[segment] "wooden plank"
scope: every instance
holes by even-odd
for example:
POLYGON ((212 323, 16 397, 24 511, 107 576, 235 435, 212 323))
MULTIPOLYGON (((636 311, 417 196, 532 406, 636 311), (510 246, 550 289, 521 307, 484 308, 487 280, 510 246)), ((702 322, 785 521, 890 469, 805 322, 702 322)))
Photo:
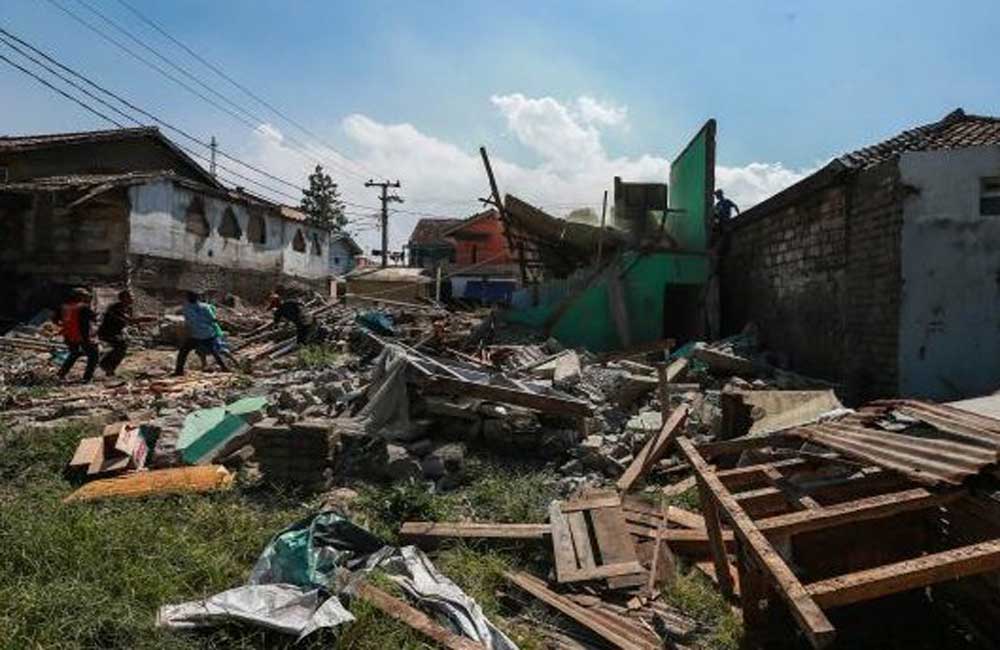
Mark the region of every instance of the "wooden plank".
POLYGON ((764 464, 740 467, 724 470, 717 470, 716 474, 722 483, 731 491, 763 483, 766 481, 765 473, 768 467, 773 467, 783 471, 802 469, 815 463, 812 461, 800 458, 793 458, 785 460, 771 462, 764 464))
POLYGON ((757 521, 756 526, 764 533, 770 536, 796 535, 800 533, 828 528, 848 523, 887 517, 900 513, 924 509, 941 505, 954 501, 964 495, 964 491, 959 490, 942 493, 931 493, 921 487, 888 494, 880 495, 832 505, 809 511, 799 511, 771 517, 757 521))
POLYGON ((596 565, 585 516, 584 512, 579 511, 567 513, 563 511, 568 521, 579 568, 585 570, 593 569, 596 565))
POLYGON ((624 650, 655 650, 659 646, 636 636, 629 626, 616 624, 606 616, 597 616, 589 609, 576 604, 571 600, 552 591, 540 579, 523 572, 505 572, 504 576, 509 581, 549 606, 564 614, 602 638, 624 650))
POLYGON ((678 434, 687 416, 688 410, 687 405, 681 405, 671 413, 670 417, 666 420, 657 435, 650 438, 619 480, 616 487, 623 492, 627 492, 639 477, 648 471, 649 467, 658 460, 669 447, 678 434))
POLYGON ((387 615, 407 625, 450 650, 486 650, 486 646, 448 630, 437 623, 425 614, 403 601, 390 595, 368 583, 361 583, 357 590, 358 596, 363 600, 373 605, 387 615))
POLYGON ((699 480, 699 489, 701 496, 701 502, 708 536, 717 583, 724 598, 731 599, 734 594, 733 581, 726 550, 722 535, 721 525, 716 504, 708 486, 703 482, 699 480))
POLYGON ((813 599, 823 607, 834 607, 868 600, 967 576, 1000 570, 1000 538, 857 572, 830 578, 809 584, 807 588, 813 599))
POLYGON ((401 538, 409 543, 434 542, 449 538, 466 539, 483 539, 541 541, 551 532, 548 524, 509 524, 458 522, 415 522, 405 522, 401 525, 399 533, 401 538))
POLYGON ((581 400, 522 391, 510 388, 463 380, 451 377, 435 376, 427 380, 426 387, 431 391, 437 391, 469 397, 475 397, 524 407, 548 413, 575 416, 590 416, 593 411, 589 404, 581 400))
POLYGON ((764 474, 766 478, 773 486, 781 491, 789 501, 797 506, 801 509, 806 509, 811 510, 821 508, 820 504, 812 497, 804 493, 796 486, 788 481, 778 468, 770 466, 765 469, 764 474))
POLYGON ((621 505, 621 497, 617 495, 606 495, 608 496, 588 497, 577 499, 571 499, 564 502, 561 508, 563 513, 568 513, 576 511, 608 507, 617 507, 621 505))
POLYGON ((805 632, 814 647, 821 648, 829 646, 834 641, 835 633, 833 626, 802 584, 767 539, 711 470, 691 441, 686 438, 679 438, 678 444, 683 454, 688 460, 705 489, 707 500, 716 504, 724 510, 728 519, 733 523, 736 534, 742 544, 748 548, 758 563, 778 586, 778 592, 788 604, 793 615, 805 632))
POLYGON ((563 584, 606 579, 643 573, 643 566, 636 560, 623 562, 602 564, 588 569, 578 569, 567 573, 559 574, 558 581, 563 584))
MULTIPOLYGON (((667 544, 657 540, 654 545, 654 549, 652 561, 650 565, 649 576, 646 587, 647 591, 650 595, 657 593, 657 583, 659 578, 660 568, 660 559, 662 554, 664 564, 667 584, 673 584, 676 578, 676 563, 670 550, 667 544)), ((668 511, 665 509, 657 531, 658 538, 669 525, 668 511)))
POLYGON ((662 491, 663 496, 677 496, 694 487, 697 482, 693 476, 673 484, 665 486, 662 491))
MULTIPOLYGON (((669 543, 674 550, 683 554, 706 554, 710 553, 709 541, 707 531, 703 530, 668 528, 659 535, 654 528, 627 525, 628 532, 635 536, 653 539, 660 539, 669 543)), ((727 550, 731 552, 735 547, 735 538, 732 531, 727 529, 722 531, 722 538, 727 550)))
POLYGON ((590 515, 598 550, 602 563, 606 564, 630 562, 636 560, 636 553, 632 542, 627 532, 626 523, 621 508, 610 507, 597 509, 590 511, 590 515))
POLYGON ((575 550, 568 520, 561 510, 561 505, 559 501, 553 501, 550 505, 549 510, 550 524, 557 581, 562 582, 569 580, 577 571, 578 567, 575 550))
POLYGON ((666 379, 667 383, 675 383, 687 369, 690 361, 687 357, 681 357, 670 363, 666 368, 666 379))
POLYGON ((740 453, 747 450, 779 446, 786 444, 795 438, 787 434, 773 434, 766 436, 751 438, 745 438, 707 443, 697 446, 700 455, 706 460, 711 460, 719 456, 740 453))

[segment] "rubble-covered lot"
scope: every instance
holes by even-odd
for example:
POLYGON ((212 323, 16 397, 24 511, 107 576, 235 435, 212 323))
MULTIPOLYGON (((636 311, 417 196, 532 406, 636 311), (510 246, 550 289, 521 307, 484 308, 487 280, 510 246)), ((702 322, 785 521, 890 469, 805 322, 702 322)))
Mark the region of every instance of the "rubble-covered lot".
POLYGON ((136 333, 137 346, 118 375, 87 385, 54 383, 59 347, 41 321, 19 327, 0 339, 0 636, 18 647, 272 647, 295 644, 302 647, 601 648, 872 647, 986 647, 961 602, 970 594, 931 589, 958 576, 981 581, 999 566, 991 489, 1000 438, 1000 422, 947 406, 900 400, 844 408, 832 386, 771 365, 752 328, 725 341, 674 346, 669 340, 620 353, 597 355, 504 326, 488 311, 449 313, 431 304, 329 304, 317 297, 307 305, 329 335, 325 343, 299 348, 292 333, 250 307, 219 308, 241 371, 222 373, 193 369, 184 377, 169 377, 178 322, 167 308, 159 322, 136 333))

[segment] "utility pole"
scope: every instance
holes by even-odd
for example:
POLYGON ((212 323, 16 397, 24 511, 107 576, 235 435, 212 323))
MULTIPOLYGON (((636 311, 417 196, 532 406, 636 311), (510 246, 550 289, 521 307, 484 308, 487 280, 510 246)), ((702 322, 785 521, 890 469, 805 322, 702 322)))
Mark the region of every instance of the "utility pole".
POLYGON ((600 231, 597 249, 597 265, 599 268, 601 260, 606 224, 606 215, 607 209, 608 191, 604 190, 602 209, 600 231))
POLYGON ((217 142, 215 136, 213 135, 210 142, 210 174, 214 179, 216 176, 216 164, 217 142))
MULTIPOLYGON (((480 152, 487 175, 491 191, 492 203, 498 210, 504 227, 504 232, 510 252, 513 256, 515 252, 514 244, 511 232, 511 225, 504 205, 501 199, 500 194, 485 146, 480 146, 480 152)), ((518 249, 518 258, 520 269, 522 286, 527 284, 527 277, 525 261, 522 247, 518 249)))
POLYGON ((382 238, 381 255, 382 261, 381 266, 384 268, 388 266, 388 202, 394 202, 403 203, 403 199, 396 194, 388 195, 388 188, 400 188, 401 184, 398 180, 393 183, 387 181, 379 182, 375 182, 370 179, 365 183, 365 187, 381 187, 381 193, 380 197, 381 205, 381 230, 382 238))

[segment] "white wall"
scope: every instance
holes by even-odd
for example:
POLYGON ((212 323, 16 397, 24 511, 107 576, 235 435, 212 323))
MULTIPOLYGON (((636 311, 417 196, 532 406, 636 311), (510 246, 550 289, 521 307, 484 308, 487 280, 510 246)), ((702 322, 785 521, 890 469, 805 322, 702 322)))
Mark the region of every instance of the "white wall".
POLYGON ((954 399, 988 393, 1000 387, 1000 216, 979 216, 980 178, 1000 175, 1000 147, 994 146, 947 151, 904 153, 900 160, 901 181, 919 191, 903 199, 902 264, 903 291, 900 319, 899 356, 900 391, 903 396, 922 396, 937 399, 954 399))
POLYGON ((210 227, 209 237, 201 237, 186 230, 186 214, 195 193, 170 181, 164 180, 131 187, 128 192, 131 205, 130 253, 222 266, 233 269, 244 269, 268 272, 281 272, 307 278, 317 278, 327 276, 326 259, 328 239, 327 233, 269 214, 265 215, 266 244, 251 243, 247 240, 249 213, 244 204, 204 195, 205 215, 210 227), (227 207, 231 208, 242 231, 240 239, 227 239, 218 234, 218 228, 227 207), (301 228, 307 242, 306 253, 300 253, 291 248, 296 227, 301 228), (311 255, 310 238, 314 232, 320 236, 322 255, 311 255))
POLYGON ((329 252, 329 270, 332 275, 342 276, 354 269, 354 253, 342 239, 331 242, 329 252))

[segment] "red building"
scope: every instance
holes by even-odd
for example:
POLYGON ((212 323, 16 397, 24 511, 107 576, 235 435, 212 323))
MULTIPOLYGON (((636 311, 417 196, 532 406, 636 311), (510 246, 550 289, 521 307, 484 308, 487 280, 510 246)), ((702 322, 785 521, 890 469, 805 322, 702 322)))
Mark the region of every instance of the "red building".
POLYGON ((453 266, 460 268, 473 265, 487 265, 494 266, 513 265, 515 261, 508 247, 499 213, 494 209, 468 217, 440 234, 454 241, 455 253, 453 266))

